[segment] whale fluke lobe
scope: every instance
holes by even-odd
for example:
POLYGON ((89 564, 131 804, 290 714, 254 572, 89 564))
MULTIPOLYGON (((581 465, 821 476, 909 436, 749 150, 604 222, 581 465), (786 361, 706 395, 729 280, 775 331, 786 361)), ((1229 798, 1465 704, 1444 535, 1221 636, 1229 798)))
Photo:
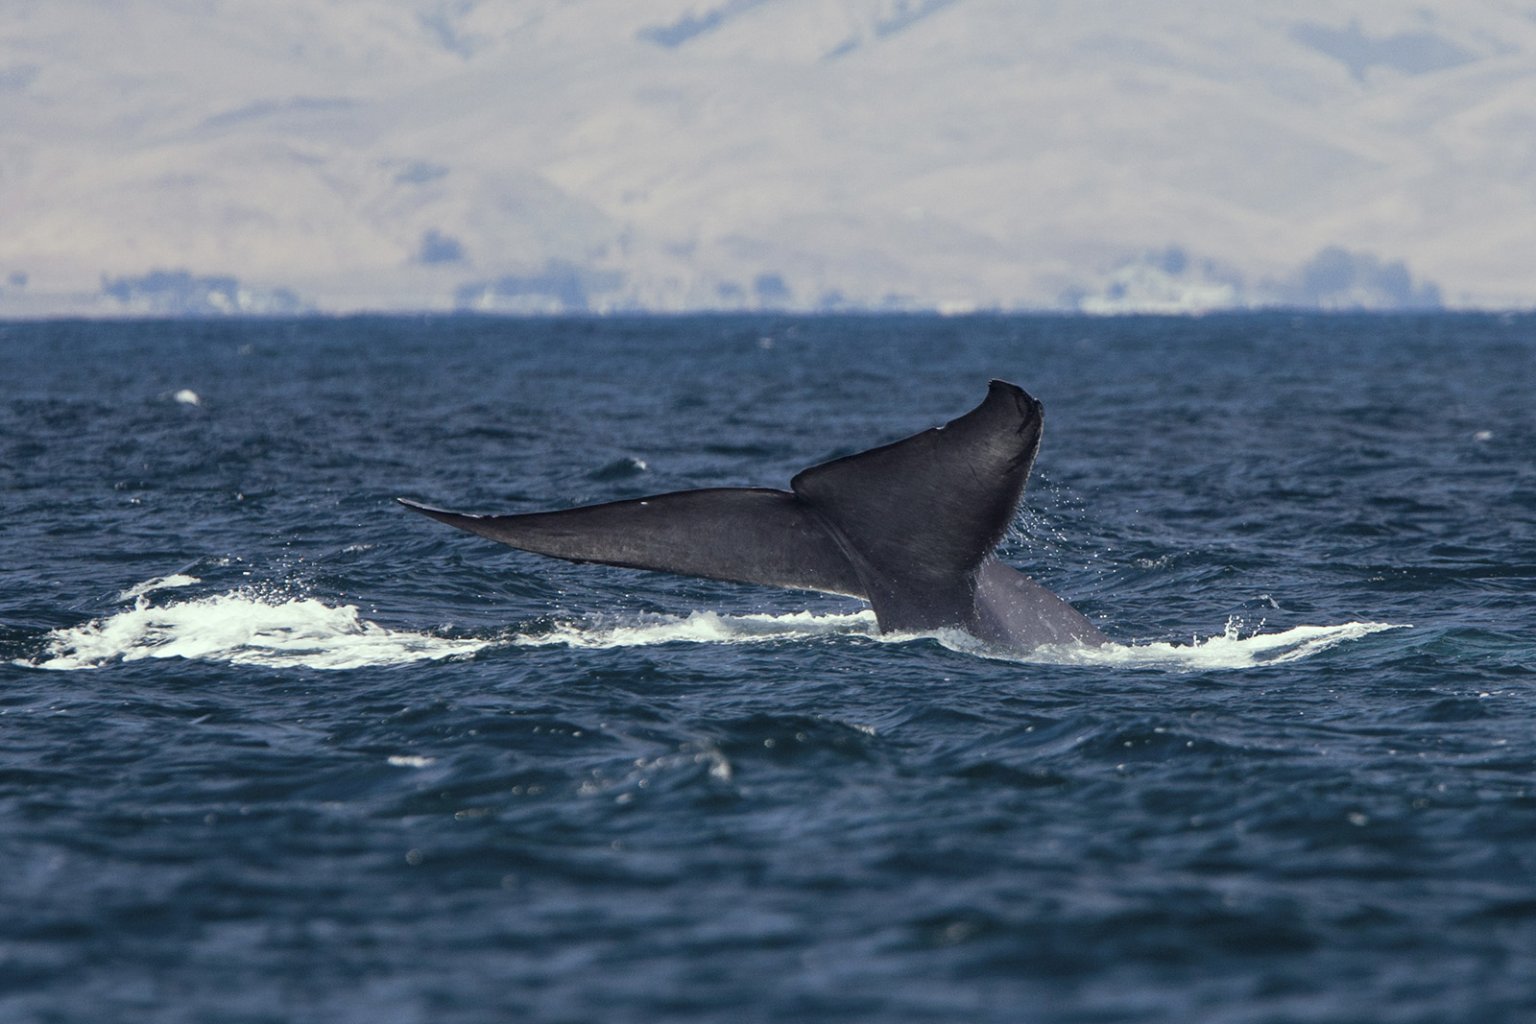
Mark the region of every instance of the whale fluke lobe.
POLYGON ((542 513, 484 516, 446 511, 401 498, 400 504, 450 525, 526 551, 564 559, 851 596, 869 601, 883 631, 966 630, 988 644, 1021 648, 1064 642, 1104 643, 1107 638, 1069 604, 993 557, 1013 517, 1041 441, 1042 405, 1016 385, 993 380, 982 404, 951 422, 887 445, 810 467, 795 476, 788 491, 754 488, 700 489, 542 513))
POLYGON ((444 511, 402 499, 400 504, 450 525, 526 551, 577 562, 589 562, 723 580, 864 597, 859 580, 847 558, 812 513, 788 491, 721 488, 684 491, 551 512, 516 515, 480 516, 444 511))
POLYGON ((912 631, 966 624, 955 619, 975 599, 978 569, 1004 535, 1014 515, 1039 444, 1043 422, 1040 404, 1015 385, 993 380, 984 403, 963 416, 900 441, 806 469, 792 480, 793 491, 820 514, 843 544, 864 584, 866 596, 885 630, 912 631))

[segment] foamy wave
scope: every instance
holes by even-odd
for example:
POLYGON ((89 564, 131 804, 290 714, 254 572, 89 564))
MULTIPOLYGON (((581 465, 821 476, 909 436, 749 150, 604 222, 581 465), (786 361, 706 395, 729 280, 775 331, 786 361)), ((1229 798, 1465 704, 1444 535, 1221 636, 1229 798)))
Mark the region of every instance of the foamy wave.
POLYGON ((838 635, 858 635, 882 640, 873 612, 865 611, 848 614, 822 614, 803 612, 776 615, 768 614, 725 615, 700 610, 685 617, 658 615, 557 623, 546 632, 517 636, 511 641, 521 646, 544 646, 559 645, 584 648, 608 648, 656 645, 670 643, 755 643, 784 640, 796 640, 838 635))
POLYGON ((244 666, 295 667, 331 670, 390 665, 470 655, 488 645, 489 641, 451 638, 388 629, 362 619, 354 606, 331 607, 315 599, 281 599, 241 591, 159 606, 151 605, 143 594, 170 584, 160 579, 137 589, 134 606, 111 616, 49 633, 44 654, 32 664, 38 668, 61 670, 94 668, 149 658, 178 658, 215 661, 244 666))
POLYGON ((167 576, 154 578, 136 585, 124 591, 118 595, 118 601, 130 601, 158 590, 176 588, 193 585, 202 582, 199 578, 182 573, 176 573, 167 576))
POLYGON ((1239 622, 1229 622, 1222 634, 1184 644, 1165 643, 1048 646, 1021 653, 988 648, 966 634, 946 630, 931 634, 881 634, 873 612, 726 615, 703 610, 684 616, 657 615, 597 617, 489 639, 453 638, 387 628, 361 618, 357 607, 245 590, 161 605, 151 604, 150 593, 197 583, 196 577, 177 574, 144 582, 122 593, 134 606, 110 616, 51 632, 33 667, 58 670, 85 669, 151 658, 183 658, 247 666, 343 669, 383 666, 467 656, 493 646, 605 649, 673 644, 751 644, 852 636, 893 644, 935 640, 957 652, 1014 662, 1196 671, 1244 668, 1295 661, 1377 632, 1404 627, 1378 622, 1355 622, 1331 626, 1298 626, 1279 632, 1242 634, 1239 622))
POLYGON ((1107 644, 1096 648, 1079 644, 1051 645, 1020 653, 988 648, 967 634, 946 630, 931 634, 880 634, 873 611, 845 614, 819 614, 805 612, 777 615, 728 615, 699 611, 685 617, 660 615, 559 623, 545 632, 515 636, 510 641, 520 646, 563 646, 600 649, 680 643, 731 644, 802 640, 847 635, 896 644, 932 639, 957 652, 1022 663, 1084 665, 1133 668, 1161 668, 1183 671, 1249 668, 1298 660, 1379 631, 1405 627, 1378 622, 1355 622, 1331 626, 1297 626, 1277 633, 1241 635, 1241 623, 1229 622, 1221 635, 1192 639, 1190 643, 1107 644))
POLYGON ((1240 669, 1295 661, 1315 655, 1341 644, 1382 631, 1409 627, 1381 622, 1356 622, 1327 626, 1301 625, 1275 633, 1256 633, 1242 637, 1239 623, 1229 622, 1223 634, 1202 639, 1195 636, 1188 645, 1160 642, 1126 645, 1110 644, 1099 647, 1073 645, 1041 647, 1016 659, 1034 663, 1075 664, 1133 668, 1151 667, 1185 671, 1240 669))

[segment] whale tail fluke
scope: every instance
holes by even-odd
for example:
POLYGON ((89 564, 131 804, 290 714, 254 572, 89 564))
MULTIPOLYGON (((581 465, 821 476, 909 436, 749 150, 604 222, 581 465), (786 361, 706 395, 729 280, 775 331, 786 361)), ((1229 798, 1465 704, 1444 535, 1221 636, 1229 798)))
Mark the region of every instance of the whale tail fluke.
POLYGON ((1104 637, 1066 603, 990 557, 1014 515, 1039 446, 1043 420, 1041 404, 1015 385, 993 380, 983 403, 961 417, 899 441, 808 468, 793 478, 790 491, 749 488, 691 490, 551 512, 486 516, 447 511, 402 498, 400 504, 447 524, 526 551, 564 559, 859 597, 870 602, 883 631, 925 631, 947 627, 965 629, 990 642, 1015 644, 1075 639, 1101 643, 1104 637))

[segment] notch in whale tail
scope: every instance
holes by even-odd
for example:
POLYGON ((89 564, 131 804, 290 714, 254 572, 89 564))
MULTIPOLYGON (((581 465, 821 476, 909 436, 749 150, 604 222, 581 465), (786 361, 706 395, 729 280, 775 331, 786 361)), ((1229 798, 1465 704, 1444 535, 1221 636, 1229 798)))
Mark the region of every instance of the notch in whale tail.
POLYGON ((551 512, 497 516, 468 515, 399 499, 404 506, 458 528, 527 551, 563 559, 854 596, 869 601, 884 631, 923 631, 947 627, 965 629, 992 643, 1027 643, 1027 617, 1043 613, 1056 624, 1048 632, 1101 643, 1102 635, 1064 602, 1007 567, 984 571, 1015 513, 1040 442, 1043 419, 1041 404, 1015 385, 994 380, 980 406, 946 424, 893 443, 805 469, 792 480, 790 491, 738 488, 693 490, 551 512))

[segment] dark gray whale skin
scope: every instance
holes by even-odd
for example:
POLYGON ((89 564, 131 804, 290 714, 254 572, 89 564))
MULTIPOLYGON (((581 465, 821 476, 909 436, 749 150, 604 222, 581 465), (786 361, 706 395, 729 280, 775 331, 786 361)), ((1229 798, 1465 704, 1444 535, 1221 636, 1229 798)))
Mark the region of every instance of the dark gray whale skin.
POLYGON ((852 596, 871 604, 882 632, 967 631, 988 646, 1021 650, 1061 643, 1105 644, 1108 638, 1069 604, 996 558, 994 551, 1014 516, 1041 440, 1042 404, 1016 385, 993 379, 981 405, 954 420, 893 443, 807 468, 794 477, 788 490, 729 488, 691 490, 543 513, 491 516, 451 512, 400 498, 404 506, 458 528, 530 552, 564 559, 852 596))

